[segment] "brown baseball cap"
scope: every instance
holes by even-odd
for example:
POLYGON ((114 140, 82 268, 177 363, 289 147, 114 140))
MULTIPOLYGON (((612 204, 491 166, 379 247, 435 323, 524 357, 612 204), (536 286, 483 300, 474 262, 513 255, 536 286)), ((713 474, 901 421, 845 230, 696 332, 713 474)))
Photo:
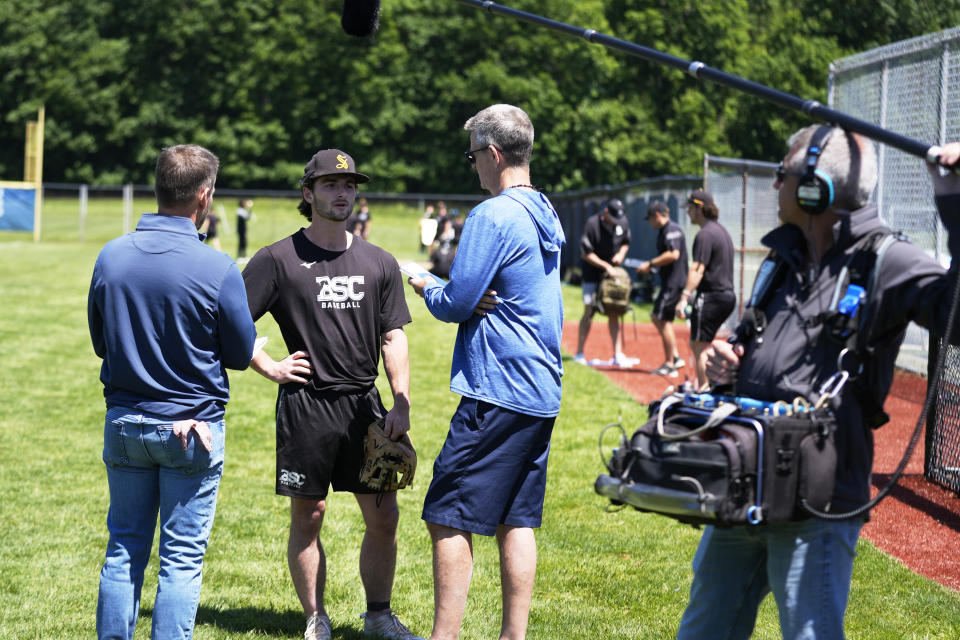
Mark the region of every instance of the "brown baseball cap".
POLYGON ((715 204, 711 194, 703 190, 693 190, 687 200, 688 204, 696 204, 702 206, 709 204, 715 204))
POLYGON ((357 172, 355 162, 349 154, 337 149, 324 149, 316 153, 306 165, 300 183, 302 185, 319 177, 331 175, 348 175, 354 177, 358 183, 366 183, 371 179, 365 174, 357 172))

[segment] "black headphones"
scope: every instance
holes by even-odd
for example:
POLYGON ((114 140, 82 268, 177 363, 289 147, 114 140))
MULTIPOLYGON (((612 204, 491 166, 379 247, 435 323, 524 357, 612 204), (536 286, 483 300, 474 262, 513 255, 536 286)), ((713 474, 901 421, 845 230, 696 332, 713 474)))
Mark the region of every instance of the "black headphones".
POLYGON ((833 125, 826 124, 819 127, 812 136, 806 153, 804 172, 800 177, 796 189, 796 199, 801 209, 812 215, 820 214, 827 210, 834 202, 834 186, 830 176, 816 168, 821 153, 833 131, 833 125))

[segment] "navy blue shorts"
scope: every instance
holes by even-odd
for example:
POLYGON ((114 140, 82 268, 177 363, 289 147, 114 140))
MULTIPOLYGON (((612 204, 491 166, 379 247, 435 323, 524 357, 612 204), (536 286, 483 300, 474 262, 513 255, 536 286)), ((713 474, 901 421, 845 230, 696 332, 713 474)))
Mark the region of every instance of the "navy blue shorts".
POLYGON ((425 498, 422 519, 428 522, 482 535, 494 535, 499 525, 536 528, 541 524, 551 435, 555 419, 527 415, 474 399, 462 398, 450 424, 448 436, 434 464, 432 481, 425 498))

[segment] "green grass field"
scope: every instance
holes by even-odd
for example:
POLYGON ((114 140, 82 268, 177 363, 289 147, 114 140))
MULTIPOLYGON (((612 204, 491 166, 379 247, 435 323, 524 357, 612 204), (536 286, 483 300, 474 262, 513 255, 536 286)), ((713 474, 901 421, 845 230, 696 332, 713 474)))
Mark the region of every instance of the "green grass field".
MULTIPOLYGON (((76 201, 50 200, 45 209, 46 241, 34 245, 27 234, 0 234, 0 407, 0 639, 93 638, 98 575, 106 543, 107 489, 101 456, 103 409, 98 360, 90 347, 85 314, 87 289, 94 259, 103 243, 121 231, 120 203, 99 203, 97 216, 91 215, 83 244, 77 240, 76 201)), ((528 638, 659 639, 672 637, 686 601, 691 575, 690 564, 699 532, 668 519, 627 510, 610 513, 591 487, 602 467, 596 442, 605 423, 620 420, 633 429, 647 412, 600 373, 567 360, 563 406, 555 428, 543 528, 538 532, 539 564, 528 638)), ((231 373, 232 399, 227 412, 227 460, 205 572, 195 635, 196 639, 301 638, 303 621, 284 558, 289 504, 273 493, 275 386, 251 371, 231 373)), ((414 320, 408 328, 412 374, 412 433, 421 461, 414 488, 401 493, 400 552, 393 604, 412 629, 428 636, 432 618, 431 542, 419 514, 431 469, 458 398, 447 390, 450 358, 456 327, 435 321, 408 288, 408 300, 414 320)), ((861 540, 848 615, 848 637, 870 639, 953 639, 960 637, 960 594, 918 576, 861 540)), ((360 639, 364 599, 356 567, 362 520, 351 496, 333 494, 322 535, 328 558, 327 603, 337 638, 360 639)), ((500 598, 496 545, 492 539, 475 539, 476 565, 461 638, 468 640, 497 638, 500 598)), ((372 240, 402 259, 417 259, 417 212, 408 208, 373 208, 372 240)), ((249 237, 252 250, 291 233, 302 222, 290 201, 258 199, 249 237)), ((148 568, 137 638, 148 638, 156 582, 156 559, 148 568)), ((779 638, 775 607, 768 597, 760 612, 755 638, 779 638)), ((277 327, 269 317, 259 322, 259 333, 271 336, 268 352, 285 356, 277 327)), ((568 288, 564 294, 570 319, 580 318, 579 289, 568 288)), ((222 248, 235 251, 235 237, 225 235, 222 248)), ((151 202, 137 201, 135 211, 152 210, 151 202)))

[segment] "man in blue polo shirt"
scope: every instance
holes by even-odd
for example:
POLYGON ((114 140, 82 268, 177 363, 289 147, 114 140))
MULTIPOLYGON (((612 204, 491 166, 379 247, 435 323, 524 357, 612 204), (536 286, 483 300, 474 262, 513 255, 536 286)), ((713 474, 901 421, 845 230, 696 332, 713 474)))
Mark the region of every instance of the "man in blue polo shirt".
POLYGON ((96 260, 88 300, 88 323, 95 353, 103 359, 100 377, 107 405, 103 453, 109 487, 108 544, 100 579, 96 622, 98 638, 132 638, 137 620, 141 589, 159 513, 160 525, 158 589, 152 615, 152 638, 191 638, 200 593, 202 564, 213 521, 224 456, 224 413, 229 394, 226 368, 246 369, 251 359, 256 332, 239 269, 228 256, 204 244, 197 231, 210 211, 219 162, 214 154, 197 145, 180 145, 162 150, 156 165, 157 214, 144 214, 134 232, 107 243, 96 260))

